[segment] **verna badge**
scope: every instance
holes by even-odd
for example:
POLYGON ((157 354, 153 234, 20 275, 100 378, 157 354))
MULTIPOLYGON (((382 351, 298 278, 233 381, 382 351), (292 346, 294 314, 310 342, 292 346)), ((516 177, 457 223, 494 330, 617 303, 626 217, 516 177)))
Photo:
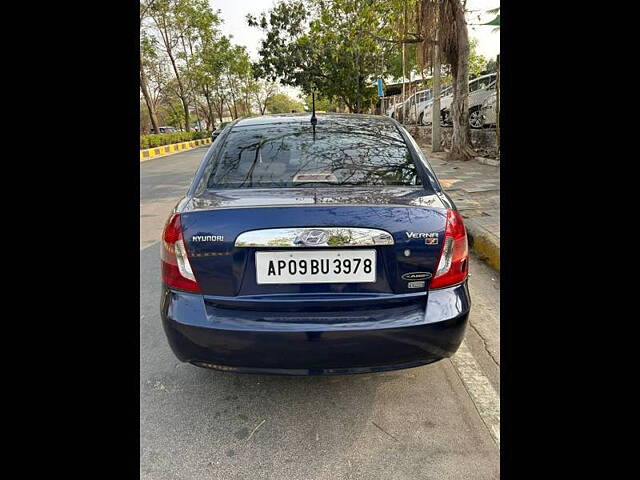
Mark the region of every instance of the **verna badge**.
POLYGON ((426 245, 438 245, 438 232, 406 232, 407 237, 410 239, 424 239, 426 245))

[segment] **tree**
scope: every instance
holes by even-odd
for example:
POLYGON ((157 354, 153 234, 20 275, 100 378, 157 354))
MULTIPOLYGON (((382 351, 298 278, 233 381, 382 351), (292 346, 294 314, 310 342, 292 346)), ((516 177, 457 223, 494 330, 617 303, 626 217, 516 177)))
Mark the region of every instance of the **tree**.
POLYGON ((477 53, 477 39, 471 39, 469 43, 469 77, 474 78, 481 75, 484 70, 488 68, 488 63, 487 59, 483 56, 477 53))
MULTIPOLYGON (((189 71, 187 47, 190 41, 192 41, 197 22, 206 22, 213 23, 216 17, 211 11, 206 0, 155 0, 150 5, 148 11, 150 17, 154 23, 166 54, 169 59, 176 81, 176 92, 181 101, 185 119, 190 119, 189 108, 190 99, 189 82, 189 71)), ((186 121, 185 130, 190 132, 190 121, 186 121)))
POLYGON ((277 93, 270 98, 267 102, 267 109, 270 113, 274 114, 283 113, 300 112, 304 112, 304 108, 302 102, 296 100, 283 93, 277 93))
POLYGON ((266 111, 268 102, 270 101, 277 92, 277 83, 264 80, 257 80, 254 85, 253 91, 253 96, 256 102, 256 104, 261 115, 264 115, 266 111))
POLYGON ((149 37, 145 33, 143 29, 143 22, 147 15, 149 8, 148 2, 140 2, 140 22, 139 24, 141 40, 140 57, 140 86, 148 111, 152 128, 155 133, 159 132, 157 115, 156 110, 156 105, 150 93, 145 72, 145 68, 155 55, 155 51, 151 45, 149 37))
POLYGON ((423 41, 423 60, 428 63, 433 48, 438 48, 444 61, 451 66, 453 97, 451 107, 451 116, 453 123, 450 158, 454 159, 469 160, 477 155, 471 145, 468 104, 469 59, 470 47, 464 10, 461 0, 443 0, 436 2, 429 0, 421 0, 421 30, 423 41), (439 43, 433 42, 436 37, 439 43))
POLYGON ((197 69, 199 76, 198 84, 206 102, 208 115, 213 126, 216 115, 221 123, 225 115, 224 111, 227 100, 227 92, 224 74, 232 58, 232 46, 229 38, 224 36, 219 38, 213 38, 209 41, 204 43, 199 53, 199 62, 197 69))
POLYGON ((245 84, 253 79, 251 63, 245 46, 234 45, 231 49, 230 53, 224 73, 226 83, 231 99, 230 105, 234 109, 229 112, 234 120, 243 115, 249 115, 251 114, 248 90, 245 88, 245 84), (238 109, 240 99, 245 101, 243 103, 244 108, 238 109))
POLYGON ((221 35, 218 27, 221 21, 219 13, 212 10, 207 0, 140 0, 141 65, 140 69, 141 91, 150 118, 156 116, 156 126, 163 122, 190 130, 194 119, 190 113, 195 114, 195 121, 205 120, 208 128, 214 128, 216 120, 223 121, 228 112, 234 118, 244 115, 252 115, 256 103, 262 112, 265 108, 265 101, 275 92, 272 84, 261 83, 256 80, 254 70, 245 47, 232 44, 229 37, 221 35))
POLYGON ((315 89, 328 99, 342 101, 351 112, 363 112, 377 96, 373 82, 374 76, 382 74, 383 66, 380 61, 383 45, 365 32, 377 27, 379 20, 370 0, 281 0, 268 12, 257 17, 247 16, 249 25, 262 29, 266 34, 259 51, 260 59, 256 66, 257 74, 273 81, 279 79, 283 84, 300 87, 307 95, 315 89))
MULTIPOLYGON (((333 102, 327 98, 323 97, 317 94, 315 100, 316 111, 333 112, 338 111, 338 107, 337 103, 333 102)), ((310 112, 312 108, 312 95, 308 95, 304 98, 304 102, 307 108, 310 112)))

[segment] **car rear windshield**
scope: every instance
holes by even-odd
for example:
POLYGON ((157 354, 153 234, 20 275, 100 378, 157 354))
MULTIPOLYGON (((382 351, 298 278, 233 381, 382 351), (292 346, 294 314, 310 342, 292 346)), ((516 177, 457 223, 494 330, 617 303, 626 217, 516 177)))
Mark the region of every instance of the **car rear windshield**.
POLYGON ((333 186, 395 186, 420 185, 420 180, 409 150, 395 125, 377 121, 368 123, 325 121, 320 117, 314 133, 311 124, 289 123, 236 127, 230 131, 208 179, 207 187, 212 189, 333 186))

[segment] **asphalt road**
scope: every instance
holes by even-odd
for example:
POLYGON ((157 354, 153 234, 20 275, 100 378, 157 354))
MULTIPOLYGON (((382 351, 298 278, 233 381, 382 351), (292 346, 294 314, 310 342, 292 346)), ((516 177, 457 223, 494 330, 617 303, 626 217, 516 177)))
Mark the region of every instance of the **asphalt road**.
POLYGON ((499 479, 499 275, 474 257, 471 262, 472 316, 463 346, 455 356, 427 366, 382 374, 326 377, 287 377, 237 374, 211 371, 178 362, 167 345, 159 315, 160 277, 158 241, 168 213, 187 188, 207 147, 140 163, 140 473, 142 479, 392 479, 474 480, 499 479))

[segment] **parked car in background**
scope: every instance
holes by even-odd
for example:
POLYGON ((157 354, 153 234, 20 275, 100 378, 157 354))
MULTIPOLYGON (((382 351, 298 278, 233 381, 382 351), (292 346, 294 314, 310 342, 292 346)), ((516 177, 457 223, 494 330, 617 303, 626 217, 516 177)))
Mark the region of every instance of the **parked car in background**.
POLYGON ((158 133, 162 134, 169 133, 174 133, 178 131, 178 129, 174 127, 170 126, 162 126, 158 127, 159 132, 155 132, 152 128, 152 133, 158 133))
POLYGON ((421 123, 420 116, 423 115, 424 109, 428 103, 432 98, 432 89, 427 89, 425 90, 419 91, 412 95, 407 101, 407 123, 414 124, 421 123))
POLYGON ((409 124, 419 123, 416 119, 421 116, 425 106, 432 97, 431 89, 425 89, 415 93, 406 98, 404 102, 396 104, 395 106, 389 108, 388 115, 402 123, 409 124))
MULTIPOLYGON (((452 101, 452 86, 445 86, 441 91, 440 107, 441 113, 441 122, 443 118, 442 114, 447 111, 452 101)), ((422 125, 432 125, 432 115, 433 97, 430 100, 426 102, 423 111, 418 118, 418 123, 422 125)))
POLYGON ((386 116, 391 117, 394 111, 396 105, 390 104, 387 109, 385 113, 386 116))
POLYGON ((497 95, 495 91, 484 100, 480 110, 483 123, 483 126, 495 126, 497 121, 497 95))
MULTIPOLYGON (((469 123, 472 128, 482 128, 483 124, 481 108, 484 101, 491 93, 495 92, 497 75, 496 73, 491 73, 477 78, 469 82, 469 95, 468 99, 469 109, 469 123)), ((450 118, 450 108, 451 102, 449 102, 445 110, 443 117, 446 123, 451 123, 450 118)))
POLYGON ((213 142, 216 138, 224 129, 230 122, 224 122, 220 123, 216 130, 215 129, 212 133, 212 140, 213 142))
POLYGON ((394 108, 390 118, 392 118, 400 122, 401 123, 403 123, 404 103, 399 103, 394 106, 394 108))

